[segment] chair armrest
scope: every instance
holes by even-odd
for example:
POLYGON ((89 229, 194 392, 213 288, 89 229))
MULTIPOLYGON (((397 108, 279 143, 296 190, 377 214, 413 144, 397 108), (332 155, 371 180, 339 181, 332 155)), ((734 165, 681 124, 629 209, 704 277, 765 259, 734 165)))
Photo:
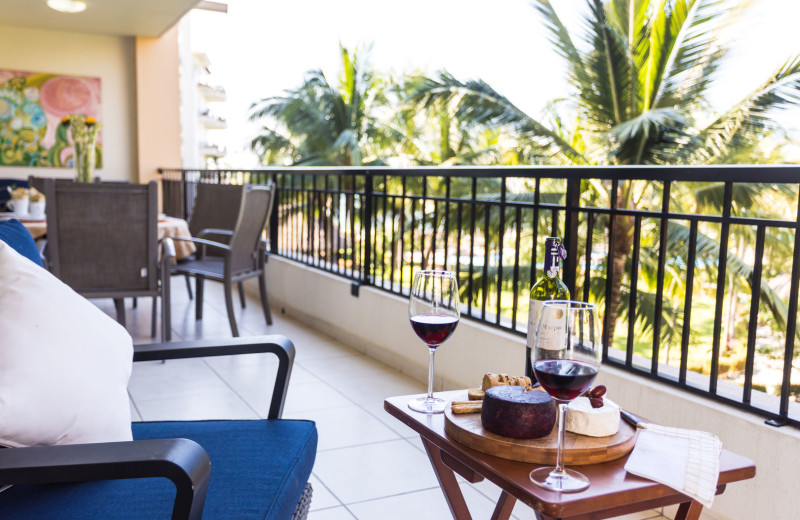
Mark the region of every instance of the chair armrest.
POLYGON ((196 442, 186 439, 159 439, 125 442, 103 443, 0 449, 0 484, 33 484, 79 482, 102 480, 164 477, 169 479, 175 484, 177 492, 172 515, 172 519, 200 519, 207 490, 211 466, 207 453, 196 442))
POLYGON ((173 240, 184 241, 188 241, 208 246, 215 247, 226 250, 230 250, 230 246, 217 242, 205 239, 193 237, 184 237, 174 236, 169 238, 173 240))
POLYGON ((197 258, 201 259, 205 258, 206 245, 207 246, 215 247, 227 251, 231 250, 230 246, 221 243, 200 238, 192 237, 182 237, 174 236, 176 237, 171 237, 173 240, 188 241, 198 244, 202 246, 199 251, 197 258))
POLYGON ((295 354, 295 348, 292 342, 284 336, 273 335, 186 342, 181 342, 162 344, 144 344, 134 346, 133 362, 146 361, 232 355, 259 353, 271 353, 277 356, 279 363, 267 419, 281 419, 295 354))
POLYGON ((231 230, 215 228, 205 228, 195 235, 198 237, 203 237, 207 235, 212 234, 231 236, 233 235, 233 231, 231 230))
POLYGON ((172 264, 175 257, 176 256, 174 244, 172 237, 165 237, 161 239, 160 238, 159 242, 161 249, 161 261, 162 267, 168 269, 168 266, 172 264))

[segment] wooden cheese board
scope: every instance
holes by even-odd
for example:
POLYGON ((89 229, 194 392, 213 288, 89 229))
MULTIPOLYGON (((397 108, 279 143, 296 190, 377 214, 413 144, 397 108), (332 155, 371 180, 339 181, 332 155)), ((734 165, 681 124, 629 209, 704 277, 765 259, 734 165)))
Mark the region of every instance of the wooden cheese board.
MULTIPOLYGON (((518 439, 497 435, 482 428, 480 413, 466 414, 453 414, 449 402, 445 411, 445 433, 456 441, 478 451, 506 459, 531 463, 555 465, 557 453, 557 426, 548 436, 536 439, 518 439)), ((604 437, 592 437, 566 432, 564 456, 564 465, 584 465, 595 464, 620 458, 631 452, 635 443, 635 429, 620 418, 619 431, 615 435, 604 437)))

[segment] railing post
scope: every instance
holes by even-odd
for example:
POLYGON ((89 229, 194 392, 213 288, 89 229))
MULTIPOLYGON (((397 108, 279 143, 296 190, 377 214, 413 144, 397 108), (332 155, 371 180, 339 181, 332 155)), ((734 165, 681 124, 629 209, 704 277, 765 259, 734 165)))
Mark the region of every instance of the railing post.
POLYGON ((188 186, 188 172, 184 169, 181 173, 181 186, 183 203, 183 207, 181 212, 181 216, 184 220, 188 220, 189 216, 190 196, 188 186))
POLYGON ((274 255, 278 253, 278 230, 280 226, 279 219, 279 208, 281 197, 281 195, 278 183, 278 173, 272 173, 272 180, 274 183, 274 189, 275 191, 273 205, 271 211, 269 230, 269 253, 274 255))
POLYGON ((578 212, 575 208, 579 207, 580 199, 580 179, 568 179, 567 182, 565 208, 565 228, 563 241, 567 251, 567 256, 563 272, 564 282, 569 290, 571 295, 575 295, 577 272, 578 246, 578 212))
POLYGON ((362 276, 361 285, 371 285, 372 245, 372 235, 373 195, 373 174, 369 171, 365 171, 364 210, 364 222, 361 223, 364 228, 364 257, 362 267, 362 276))

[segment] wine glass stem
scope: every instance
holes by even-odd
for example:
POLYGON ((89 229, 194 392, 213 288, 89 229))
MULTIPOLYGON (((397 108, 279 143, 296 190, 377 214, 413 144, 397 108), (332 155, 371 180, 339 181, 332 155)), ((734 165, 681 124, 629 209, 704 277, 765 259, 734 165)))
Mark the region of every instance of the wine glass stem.
POLYGON ((560 474, 565 474, 563 458, 565 440, 567 405, 566 403, 560 402, 558 405, 559 410, 558 417, 558 432, 557 457, 556 466, 553 473, 560 474))
POLYGON ((428 382, 427 401, 433 401, 433 391, 434 371, 434 367, 435 355, 436 349, 429 347, 429 363, 428 378, 428 382))

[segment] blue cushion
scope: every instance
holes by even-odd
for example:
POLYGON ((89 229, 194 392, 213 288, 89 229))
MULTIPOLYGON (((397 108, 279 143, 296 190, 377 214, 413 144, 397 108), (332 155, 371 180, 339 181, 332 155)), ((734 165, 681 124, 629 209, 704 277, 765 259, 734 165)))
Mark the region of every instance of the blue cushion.
MULTIPOLYGON (((203 519, 264 519, 287 520, 291 518, 310 475, 316 454, 317 432, 313 422, 296 420, 262 420, 258 421, 221 421, 132 423, 134 439, 187 438, 194 440, 206 450, 211 460, 212 469, 203 515, 203 519)), ((170 519, 176 489, 170 480, 162 478, 38 486, 15 486, 0 494, 0 517, 19 519, 170 519)))
POLYGON ((38 265, 43 266, 40 254, 32 235, 16 218, 4 221, 0 221, 0 239, 9 245, 18 252, 38 265))

